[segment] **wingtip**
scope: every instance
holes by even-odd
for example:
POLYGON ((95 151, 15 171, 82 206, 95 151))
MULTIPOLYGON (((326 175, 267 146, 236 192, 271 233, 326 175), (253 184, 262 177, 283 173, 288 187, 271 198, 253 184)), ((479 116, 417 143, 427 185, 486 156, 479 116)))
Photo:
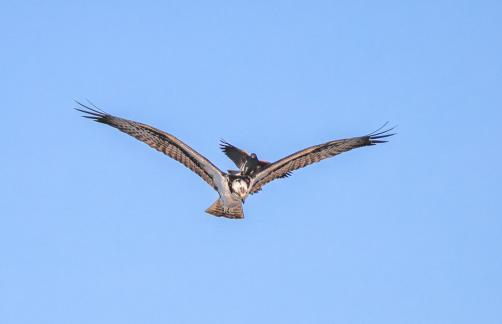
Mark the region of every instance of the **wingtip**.
POLYGON ((94 108, 88 106, 76 100, 73 100, 81 107, 74 108, 75 110, 83 113, 87 115, 85 115, 81 117, 92 119, 96 121, 100 121, 100 120, 104 119, 110 115, 97 107, 89 101, 89 105, 90 103, 94 108))
POLYGON ((230 142, 229 144, 225 139, 220 139, 220 146, 231 146, 230 142))
POLYGON ((377 136, 381 134, 387 133, 395 129, 399 125, 395 125, 386 129, 382 131, 389 123, 389 121, 386 121, 384 124, 374 131, 368 134, 368 136, 377 136))
POLYGON ((220 146, 220 148, 223 152, 227 152, 232 146, 232 145, 223 139, 220 139, 219 148, 220 146))
POLYGON ((383 140, 388 138, 397 134, 397 132, 389 133, 398 127, 397 126, 397 125, 391 127, 387 129, 383 129, 390 123, 386 122, 380 127, 375 131, 369 134, 368 137, 370 145, 374 145, 388 142, 388 140, 383 140))

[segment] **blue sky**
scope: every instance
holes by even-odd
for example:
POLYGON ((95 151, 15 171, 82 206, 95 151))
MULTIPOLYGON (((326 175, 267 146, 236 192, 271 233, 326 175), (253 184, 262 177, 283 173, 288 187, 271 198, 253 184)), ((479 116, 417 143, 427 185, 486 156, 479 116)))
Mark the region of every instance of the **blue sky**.
POLYGON ((502 96, 502 4, 498 1, 156 1, 5 1, 0 4, 2 113, 0 171, 0 320, 1 324, 42 323, 500 323, 502 319, 502 229, 500 191, 502 96), (352 151, 294 173, 290 179, 273 182, 246 202, 243 222, 216 218, 203 213, 218 195, 201 180, 176 162, 122 133, 79 117, 73 101, 89 99, 109 113, 150 124, 174 134, 226 170, 233 165, 217 148, 221 137, 267 160, 276 160, 301 148, 333 139, 366 134, 387 121, 399 125, 398 133, 388 144, 352 151))

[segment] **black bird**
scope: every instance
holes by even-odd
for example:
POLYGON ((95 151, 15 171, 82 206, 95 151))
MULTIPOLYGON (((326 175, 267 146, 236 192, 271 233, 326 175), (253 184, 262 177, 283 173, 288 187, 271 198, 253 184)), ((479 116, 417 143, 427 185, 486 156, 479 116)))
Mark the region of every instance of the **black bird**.
MULTIPOLYGON (((242 176, 251 176, 255 174, 270 164, 270 162, 258 159, 256 154, 254 153, 249 154, 245 151, 240 149, 233 145, 223 140, 221 140, 220 148, 235 164, 239 169, 241 171, 227 170, 231 174, 239 174, 242 176)), ((285 178, 292 174, 288 172, 283 175, 279 178, 285 178)))

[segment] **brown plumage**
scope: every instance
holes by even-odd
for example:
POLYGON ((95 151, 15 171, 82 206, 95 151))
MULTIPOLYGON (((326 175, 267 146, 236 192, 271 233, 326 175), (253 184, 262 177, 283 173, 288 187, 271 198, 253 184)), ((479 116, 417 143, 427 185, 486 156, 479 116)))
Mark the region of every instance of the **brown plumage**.
POLYGON ((198 175, 211 186, 214 187, 214 181, 208 173, 202 166, 202 164, 216 168, 209 160, 172 135, 145 124, 140 123, 117 117, 111 115, 83 105, 78 103, 88 110, 75 109, 91 116, 84 116, 85 117, 116 128, 130 135, 179 162, 194 172, 198 175))
POLYGON ((77 110, 86 114, 84 117, 113 127, 134 137, 179 162, 197 174, 214 189, 219 193, 219 199, 209 207, 206 212, 213 215, 239 219, 244 217, 242 204, 249 194, 254 194, 261 190, 264 185, 276 179, 286 177, 296 170, 355 148, 373 145, 386 142, 386 138, 395 135, 389 132, 394 128, 380 131, 385 125, 378 130, 368 135, 364 136, 331 141, 323 144, 313 146, 297 152, 273 163, 258 160, 255 154, 250 155, 230 144, 225 142, 221 143, 221 148, 230 159, 238 166, 241 171, 228 174, 223 172, 202 155, 183 142, 172 135, 145 124, 114 116, 100 110, 96 107, 92 108, 76 102, 81 106, 77 110))
POLYGON ((224 212, 222 201, 218 199, 208 208, 207 208, 205 212, 211 214, 215 216, 224 216, 228 218, 239 219, 244 218, 243 207, 242 209, 242 204, 237 204, 232 208, 230 208, 225 211, 224 212))
POLYGON ((378 130, 368 135, 364 136, 331 141, 323 144, 313 146, 299 151, 268 165, 256 174, 252 179, 250 194, 258 192, 266 184, 296 170, 347 151, 360 147, 373 145, 388 142, 381 139, 396 135, 388 132, 394 129, 392 128, 379 132, 385 125, 378 130))
POLYGON ((206 158, 183 142, 172 135, 145 124, 117 117, 101 111, 96 107, 92 108, 77 102, 81 107, 75 109, 86 114, 82 117, 88 118, 100 123, 106 124, 132 136, 181 163, 198 175, 220 194, 220 198, 205 211, 216 216, 221 216, 229 218, 243 218, 242 202, 241 198, 232 193, 231 187, 231 183, 229 183, 227 174, 221 171, 206 158))

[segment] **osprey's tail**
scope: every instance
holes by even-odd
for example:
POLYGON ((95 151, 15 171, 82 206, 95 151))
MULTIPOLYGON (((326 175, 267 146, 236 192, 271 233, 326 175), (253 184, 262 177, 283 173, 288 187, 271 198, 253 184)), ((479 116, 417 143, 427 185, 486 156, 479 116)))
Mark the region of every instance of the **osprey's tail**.
POLYGON ((224 208, 223 201, 222 203, 221 199, 217 199, 206 211, 206 213, 208 213, 218 217, 222 216, 227 218, 236 219, 240 219, 244 218, 243 210, 242 205, 241 203, 237 203, 228 208, 224 208))

